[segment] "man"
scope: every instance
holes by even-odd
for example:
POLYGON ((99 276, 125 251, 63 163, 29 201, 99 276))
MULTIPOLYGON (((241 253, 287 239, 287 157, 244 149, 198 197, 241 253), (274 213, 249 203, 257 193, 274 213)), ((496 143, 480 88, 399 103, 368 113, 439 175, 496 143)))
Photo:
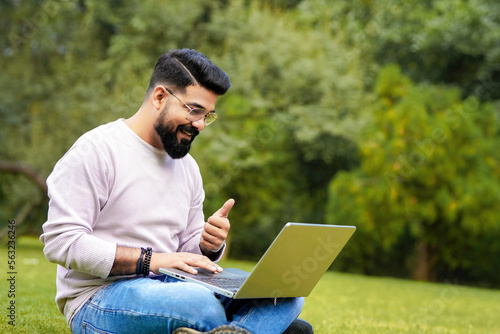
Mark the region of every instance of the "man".
POLYGON ((308 333, 313 331, 308 323, 297 318, 303 305, 303 298, 282 298, 275 304, 267 300, 233 300, 218 295, 196 284, 180 282, 160 274, 159 267, 172 267, 196 274, 195 266, 219 273, 222 269, 214 262, 221 258, 230 226, 228 215, 235 201, 230 199, 205 222, 202 209, 204 194, 200 172, 194 159, 188 154, 191 144, 201 130, 216 119, 215 106, 218 95, 223 95, 231 87, 229 77, 203 55, 193 50, 171 50, 160 57, 152 75, 143 104, 134 116, 103 125, 83 135, 56 165, 47 181, 50 199, 48 215, 40 240, 45 244, 44 252, 47 258, 58 265, 56 302, 74 333, 88 332, 111 333, 201 333, 308 333))

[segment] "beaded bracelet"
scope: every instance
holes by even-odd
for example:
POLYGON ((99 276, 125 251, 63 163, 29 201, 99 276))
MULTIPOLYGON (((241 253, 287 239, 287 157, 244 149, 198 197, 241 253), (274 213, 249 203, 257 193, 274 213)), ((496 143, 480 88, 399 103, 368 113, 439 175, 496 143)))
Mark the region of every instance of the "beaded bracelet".
POLYGON ((141 249, 141 253, 137 262, 136 269, 136 274, 138 275, 143 274, 144 269, 143 268, 143 257, 146 252, 146 249, 142 248, 141 249))
POLYGON ((144 262, 143 272, 143 276, 145 277, 149 275, 149 271, 150 263, 152 255, 152 248, 150 247, 148 247, 146 251, 144 262))

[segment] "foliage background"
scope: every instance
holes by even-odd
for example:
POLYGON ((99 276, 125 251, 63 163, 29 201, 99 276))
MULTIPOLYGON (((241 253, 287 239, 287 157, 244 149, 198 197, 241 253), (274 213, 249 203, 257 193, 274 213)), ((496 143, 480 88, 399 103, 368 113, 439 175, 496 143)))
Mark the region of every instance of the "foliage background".
POLYGON ((204 131, 191 152, 201 167, 206 189, 206 215, 212 214, 229 196, 238 201, 231 213, 232 229, 229 254, 236 259, 257 259, 286 221, 356 225, 359 229, 333 268, 360 273, 442 281, 447 279, 466 284, 500 287, 499 215, 500 189, 499 144, 500 68, 500 4, 493 0, 366 1, 289 0, 285 1, 228 0, 221 1, 85 0, 4 0, 0 2, 0 202, 0 222, 3 227, 10 218, 17 220, 20 232, 39 233, 48 206, 43 186, 26 176, 35 174, 46 179, 56 162, 81 134, 100 124, 133 115, 141 104, 155 60, 170 48, 193 48, 201 51, 230 75, 234 87, 217 102, 222 119, 204 131))

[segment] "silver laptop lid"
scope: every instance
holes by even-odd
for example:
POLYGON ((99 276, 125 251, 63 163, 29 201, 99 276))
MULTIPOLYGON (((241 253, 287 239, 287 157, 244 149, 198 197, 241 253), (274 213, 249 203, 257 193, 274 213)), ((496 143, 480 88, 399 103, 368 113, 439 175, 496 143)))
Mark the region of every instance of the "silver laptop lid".
POLYGON ((258 298, 281 297, 307 297, 338 255, 355 231, 357 227, 351 226, 293 223, 287 223, 262 257, 234 298, 258 298))

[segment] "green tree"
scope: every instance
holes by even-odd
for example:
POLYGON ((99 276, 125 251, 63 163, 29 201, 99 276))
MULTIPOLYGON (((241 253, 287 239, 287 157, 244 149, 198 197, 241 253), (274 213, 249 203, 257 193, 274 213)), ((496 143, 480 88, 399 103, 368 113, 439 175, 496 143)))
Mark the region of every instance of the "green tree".
POLYGON ((412 242, 413 252, 401 257, 407 261, 396 265, 408 265, 413 277, 424 280, 434 279, 438 262, 452 268, 470 268, 477 259, 472 259, 468 254, 477 249, 487 250, 491 245, 483 244, 489 234, 499 235, 500 227, 498 204, 500 200, 500 174, 498 148, 498 125, 492 105, 482 104, 474 96, 461 101, 459 90, 433 85, 416 85, 403 75, 398 66, 387 66, 381 73, 376 85, 377 102, 371 110, 371 124, 363 134, 360 144, 361 166, 356 170, 340 173, 331 181, 327 214, 329 223, 342 224, 350 223, 358 226, 358 242, 356 246, 357 260, 388 256, 392 247, 401 247, 401 242, 412 242))
POLYGON ((492 0, 435 0, 431 1, 411 0, 406 1, 394 0, 370 1, 361 0, 332 2, 321 0, 305 0, 300 3, 297 18, 307 26, 320 27, 327 27, 335 37, 339 34, 345 37, 345 41, 360 53, 368 84, 374 83, 379 67, 385 64, 398 63, 404 72, 418 82, 427 82, 451 84, 460 87, 463 96, 475 95, 481 100, 500 100, 500 20, 500 2, 492 0))
POLYGON ((342 144, 351 143, 345 136, 351 137, 362 118, 355 117, 363 102, 362 74, 355 54, 345 58, 346 49, 327 32, 299 28, 291 15, 266 8, 258 2, 232 1, 228 6, 215 6, 211 14, 213 19, 201 26, 207 35, 197 35, 201 48, 208 50, 213 45, 223 45, 222 49, 212 49, 211 58, 228 72, 234 85, 225 97, 221 98, 217 107, 221 113, 221 122, 206 129, 204 135, 192 150, 200 165, 211 167, 202 171, 207 189, 207 213, 213 210, 229 196, 236 198, 237 203, 231 213, 233 220, 232 254, 256 257, 262 253, 285 222, 294 221, 323 222, 328 180, 338 170, 353 163, 354 149, 349 150, 342 144))

